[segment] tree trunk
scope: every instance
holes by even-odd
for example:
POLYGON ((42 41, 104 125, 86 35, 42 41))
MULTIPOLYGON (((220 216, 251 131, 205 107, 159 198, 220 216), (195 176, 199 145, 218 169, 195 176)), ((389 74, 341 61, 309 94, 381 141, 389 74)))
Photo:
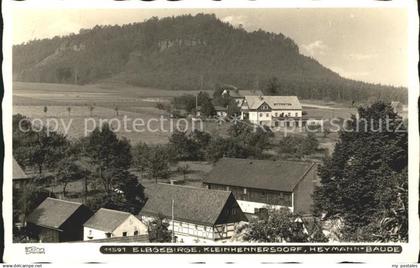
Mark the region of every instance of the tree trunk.
POLYGON ((64 183, 63 186, 62 195, 63 193, 63 198, 66 197, 66 188, 68 183, 64 183))

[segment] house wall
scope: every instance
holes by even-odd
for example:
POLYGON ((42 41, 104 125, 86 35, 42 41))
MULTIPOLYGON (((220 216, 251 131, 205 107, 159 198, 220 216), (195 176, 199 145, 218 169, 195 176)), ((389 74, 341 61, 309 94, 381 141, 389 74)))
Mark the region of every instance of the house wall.
MULTIPOLYGON (((138 235, 143 235, 148 233, 147 225, 140 221, 139 219, 132 215, 131 214, 126 220, 111 233, 111 237, 123 237, 123 232, 127 232, 127 236, 134 236, 134 232, 138 230, 138 235)), ((84 240, 102 239, 107 238, 107 232, 88 227, 84 227, 83 241, 84 240)))
POLYGON ((88 208, 87 207, 82 205, 79 209, 74 212, 60 227, 63 231, 60 235, 60 242, 73 241, 82 241, 83 239, 83 225, 92 215, 93 217, 93 212, 88 208))
POLYGON ((292 211, 293 208, 291 206, 271 205, 266 203, 254 202, 248 201, 238 200, 238 204, 239 204, 243 212, 251 214, 255 214, 257 209, 265 208, 276 209, 287 208, 292 211))
POLYGON ((38 238, 39 242, 46 243, 54 243, 61 242, 60 239, 60 231, 46 228, 42 227, 39 227, 38 230, 38 238))
POLYGON ((297 185, 294 190, 294 212, 304 214, 311 214, 312 210, 313 200, 313 194, 316 186, 319 182, 319 179, 317 175, 317 167, 315 164, 311 169, 305 176, 297 185))
MULTIPOLYGON (((217 224, 214 226, 209 226, 198 224, 186 222, 178 221, 176 219, 172 225, 172 220, 167 219, 165 220, 169 225, 168 230, 172 231, 173 229, 178 243, 206 243, 218 241, 222 241, 230 238, 235 232, 236 224, 238 223, 217 224)), ((143 216, 142 219, 145 222, 149 222, 153 220, 153 217, 143 216)))
MULTIPOLYGON (((271 126, 272 125, 272 121, 274 117, 279 117, 283 113, 284 117, 299 118, 303 117, 302 116, 302 111, 300 110, 273 110, 269 111, 249 111, 249 121, 255 124, 262 124, 271 126)), ((242 119, 243 117, 243 112, 242 114, 242 119)))
POLYGON ((106 233, 105 231, 94 229, 95 228, 84 227, 83 238, 84 241, 96 239, 103 239, 107 238, 106 233))
POLYGON ((112 236, 123 236, 123 232, 127 232, 127 236, 131 236, 135 234, 133 233, 137 230, 139 235, 147 234, 148 232, 147 226, 137 218, 135 216, 131 215, 128 217, 126 221, 125 221, 113 231, 112 236))
MULTIPOLYGON (((273 206, 292 207, 292 194, 289 192, 272 191, 268 190, 249 188, 235 186, 231 186, 214 184, 208 184, 208 189, 213 189, 231 191, 238 202, 240 206, 242 204, 238 201, 247 201, 251 203, 261 203, 265 205, 265 206, 270 205, 268 206, 275 205, 273 206)), ((244 212, 249 213, 249 212, 244 210, 242 206, 240 207, 244 212)))

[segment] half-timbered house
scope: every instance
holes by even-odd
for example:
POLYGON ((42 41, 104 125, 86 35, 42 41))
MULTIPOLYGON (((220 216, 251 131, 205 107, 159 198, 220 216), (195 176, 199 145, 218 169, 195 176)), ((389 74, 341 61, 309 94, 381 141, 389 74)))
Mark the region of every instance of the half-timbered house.
POLYGON ((174 232, 177 242, 193 243, 196 242, 204 243, 214 241, 225 241, 234 235, 237 224, 242 221, 247 221, 246 217, 242 211, 236 200, 230 191, 212 190, 207 189, 164 184, 157 184, 146 187, 145 192, 148 199, 140 214, 143 221, 148 222, 157 217, 163 217, 169 224, 170 230, 174 232))

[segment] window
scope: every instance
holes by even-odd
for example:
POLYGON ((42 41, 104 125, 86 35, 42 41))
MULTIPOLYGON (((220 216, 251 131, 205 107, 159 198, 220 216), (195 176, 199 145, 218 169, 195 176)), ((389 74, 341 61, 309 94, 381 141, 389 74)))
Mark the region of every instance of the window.
POLYGON ((266 117, 269 117, 269 113, 266 113, 266 117))
POLYGON ((88 234, 87 238, 88 236, 88 239, 92 239, 93 238, 92 234, 92 230, 89 230, 88 234))
POLYGON ((123 232, 122 235, 123 237, 127 236, 127 232, 123 232))
POLYGON ((291 113, 289 111, 288 116, 291 116, 291 113))
POLYGON ((247 189, 245 187, 243 190, 243 194, 247 194, 247 189))
POLYGON ((298 113, 295 113, 295 116, 298 117, 298 113))
POLYGON ((134 231, 134 236, 137 236, 139 232, 138 231, 134 231))
POLYGON ((260 113, 259 116, 262 117, 263 117, 263 113, 260 113))
POLYGON ((111 237, 111 233, 106 233, 106 237, 109 238, 111 237))
POLYGON ((275 116, 276 117, 278 117, 278 113, 276 111, 275 116))

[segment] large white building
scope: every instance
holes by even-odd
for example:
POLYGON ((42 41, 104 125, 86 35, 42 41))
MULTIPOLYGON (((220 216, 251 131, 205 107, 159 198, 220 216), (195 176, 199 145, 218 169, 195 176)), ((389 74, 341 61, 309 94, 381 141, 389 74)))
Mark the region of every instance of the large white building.
POLYGON ((249 120, 252 124, 263 125, 273 127, 291 126, 292 125, 302 126, 302 106, 299 100, 296 96, 247 96, 246 95, 241 107, 241 120, 249 120))
POLYGON ((117 237, 135 236, 148 234, 148 229, 146 224, 145 224, 139 219, 133 215, 127 212, 101 208, 84 224, 83 236, 83 240, 90 240, 103 239, 117 237))

